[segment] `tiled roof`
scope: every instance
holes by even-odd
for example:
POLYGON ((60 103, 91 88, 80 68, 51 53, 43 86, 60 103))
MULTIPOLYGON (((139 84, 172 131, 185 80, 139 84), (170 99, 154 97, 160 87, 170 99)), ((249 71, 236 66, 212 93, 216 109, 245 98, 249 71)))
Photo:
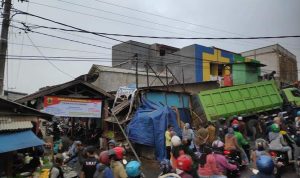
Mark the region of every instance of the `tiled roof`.
POLYGON ((18 130, 31 129, 33 126, 31 122, 32 121, 25 121, 11 120, 9 119, 5 120, 1 119, 0 122, 0 131, 11 131, 18 130))

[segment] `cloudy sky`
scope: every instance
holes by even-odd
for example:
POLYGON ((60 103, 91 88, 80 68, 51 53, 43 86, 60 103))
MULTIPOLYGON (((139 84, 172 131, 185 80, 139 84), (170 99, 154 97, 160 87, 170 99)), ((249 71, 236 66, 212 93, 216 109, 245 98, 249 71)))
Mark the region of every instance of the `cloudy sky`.
MULTIPOLYGON (((296 35, 300 35, 300 0, 243 0, 200 0, 91 0, 32 0, 22 3, 17 0, 12 0, 14 8, 63 23, 87 30, 98 32, 117 33, 137 35, 194 37, 232 37, 261 36, 296 35)), ((67 28, 44 20, 20 14, 13 16, 9 37, 8 61, 5 76, 5 89, 22 92, 32 93, 42 87, 61 83, 71 80, 75 77, 88 72, 93 63, 110 66, 111 50, 63 40, 30 32, 26 33, 14 27, 23 27, 20 22, 24 22, 29 25, 41 25, 51 27, 58 27, 67 28), (54 57, 67 57, 66 60, 70 60, 70 57, 97 58, 98 61, 89 62, 59 61, 50 61, 41 56, 54 57), (37 56, 43 61, 15 60, 16 56, 37 56)), ((288 39, 256 40, 229 40, 225 41, 217 40, 172 40, 140 39, 130 39, 146 43, 161 43, 181 48, 193 44, 199 44, 207 46, 215 46, 229 51, 240 52, 272 44, 279 43, 296 55, 298 60, 300 59, 300 38, 288 39)), ((69 32, 40 28, 32 28, 32 30, 46 34, 53 35, 109 48, 119 42, 88 34, 69 32)), ((130 38, 116 37, 121 40, 129 40, 130 38)))

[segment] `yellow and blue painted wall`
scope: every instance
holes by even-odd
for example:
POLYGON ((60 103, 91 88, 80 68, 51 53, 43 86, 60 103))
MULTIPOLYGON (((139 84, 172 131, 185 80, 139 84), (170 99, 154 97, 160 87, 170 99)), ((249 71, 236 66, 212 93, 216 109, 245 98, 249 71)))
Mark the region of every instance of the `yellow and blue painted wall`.
MULTIPOLYGON (((218 68, 216 67, 212 67, 209 65, 214 64, 230 64, 234 63, 234 53, 211 47, 207 47, 200 45, 195 45, 195 78, 196 82, 210 81, 210 75, 213 74, 217 75, 218 73, 218 68)), ((230 75, 230 70, 226 70, 226 72, 224 68, 224 72, 226 75, 230 75)))

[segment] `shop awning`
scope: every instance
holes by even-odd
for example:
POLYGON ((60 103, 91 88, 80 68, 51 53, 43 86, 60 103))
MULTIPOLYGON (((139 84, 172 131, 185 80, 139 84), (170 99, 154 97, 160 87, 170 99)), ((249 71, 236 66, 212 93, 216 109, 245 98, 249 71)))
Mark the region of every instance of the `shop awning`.
POLYGON ((8 152, 26 148, 31 147, 42 145, 44 144, 44 141, 38 138, 31 130, 27 130, 27 131, 16 132, 4 133, 0 133, 0 153, 8 152))

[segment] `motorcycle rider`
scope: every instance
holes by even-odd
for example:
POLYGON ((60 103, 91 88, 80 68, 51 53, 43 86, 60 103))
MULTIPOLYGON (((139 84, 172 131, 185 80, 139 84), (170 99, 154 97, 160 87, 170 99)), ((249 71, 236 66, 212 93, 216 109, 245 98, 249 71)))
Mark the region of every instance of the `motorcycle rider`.
POLYGON ((109 151, 109 155, 111 160, 111 168, 113 172, 114 176, 114 178, 126 178, 128 177, 124 167, 120 160, 122 160, 125 153, 125 149, 122 147, 116 147, 110 150, 109 151))
POLYGON ((251 156, 250 157, 253 164, 253 168, 257 169, 256 168, 256 161, 260 156, 265 155, 270 156, 270 155, 267 150, 268 148, 268 142, 265 140, 260 138, 255 141, 255 151, 254 149, 251 153, 251 156))
POLYGON ((192 167, 193 163, 192 158, 188 155, 184 154, 180 156, 177 159, 178 169, 176 169, 176 173, 182 178, 193 178, 191 174, 189 173, 192 171, 192 167))
POLYGON ((248 152, 249 144, 248 142, 239 131, 239 126, 235 124, 236 125, 233 125, 234 134, 237 140, 237 142, 239 146, 241 153, 241 157, 243 161, 244 166, 249 164, 249 160, 247 154, 249 151, 248 152))
POLYGON ((111 161, 109 157, 109 152, 107 151, 103 151, 99 154, 99 158, 98 159, 100 163, 99 162, 96 166, 96 171, 93 177, 94 178, 113 178, 113 173, 111 168, 110 167, 110 163, 111 161))
POLYGON ((140 178, 141 176, 141 172, 142 174, 140 167, 141 169, 141 164, 137 161, 130 161, 126 166, 126 172, 128 176, 128 178, 140 178))
POLYGON ((160 173, 159 178, 179 178, 181 177, 172 171, 172 167, 169 160, 165 159, 160 162, 160 166, 161 174, 160 173))
POLYGON ((226 122, 226 118, 222 117, 224 118, 220 118, 217 123, 217 135, 219 138, 220 139, 223 141, 226 141, 224 140, 226 133, 227 135, 228 130, 228 126, 226 122))
POLYGON ((262 155, 256 161, 257 168, 259 172, 257 172, 259 173, 250 177, 252 178, 275 178, 273 174, 274 166, 274 164, 272 158, 270 156, 262 155))
POLYGON ((271 127, 271 132, 269 134, 269 142, 270 140, 269 148, 272 150, 286 152, 288 153, 288 157, 290 161, 292 158, 292 150, 290 146, 287 146, 287 144, 284 139, 282 134, 280 133, 280 129, 278 124, 272 124, 271 127))
POLYGON ((227 150, 240 150, 240 148, 237 141, 237 138, 235 137, 233 128, 228 128, 228 132, 225 137, 225 145, 224 149, 227 150))
POLYGON ((209 153, 206 157, 206 163, 202 166, 203 165, 199 165, 198 170, 198 177, 201 178, 208 178, 212 177, 219 178, 225 178, 227 177, 223 175, 222 171, 218 168, 216 159, 215 158, 213 155, 214 154, 209 153))
POLYGON ((173 136, 171 139, 171 159, 170 159, 172 167, 174 168, 172 169, 176 169, 178 165, 177 164, 177 158, 181 155, 185 154, 181 139, 177 136, 173 136))
POLYGON ((227 170, 232 171, 237 169, 237 166, 233 164, 228 163, 228 161, 224 155, 223 156, 224 144, 223 142, 219 140, 215 140, 212 144, 213 152, 212 154, 215 158, 217 164, 217 168, 224 174, 222 175, 226 175, 226 172, 227 170))

